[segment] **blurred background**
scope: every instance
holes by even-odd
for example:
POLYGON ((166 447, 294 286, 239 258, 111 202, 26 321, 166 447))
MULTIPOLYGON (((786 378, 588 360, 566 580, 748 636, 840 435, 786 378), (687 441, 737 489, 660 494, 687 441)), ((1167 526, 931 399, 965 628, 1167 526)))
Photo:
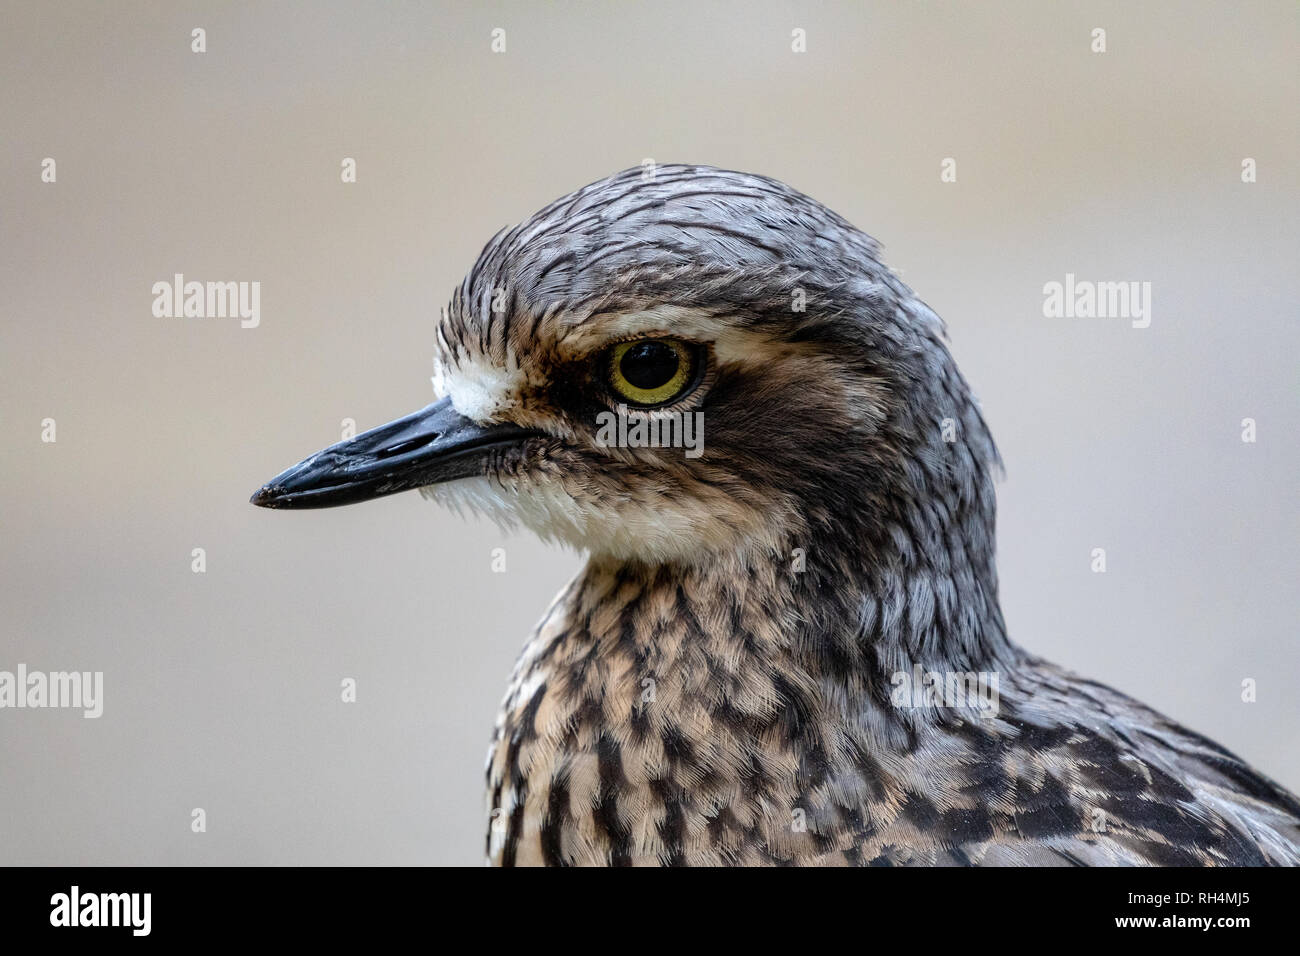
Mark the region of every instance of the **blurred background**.
POLYGON ((999 488, 1002 597, 1012 637, 1033 651, 1119 687, 1227 746, 1292 789, 1300 788, 1300 657, 1297 653, 1297 145, 1297 5, 1284 3, 478 3, 2 3, 0 19, 0 669, 104 671, 104 716, 92 721, 71 710, 0 710, 0 862, 11 864, 478 864, 484 847, 483 765, 492 723, 515 654, 580 557, 447 514, 411 493, 332 512, 267 513, 246 504, 260 482, 340 436, 346 418, 362 431, 429 402, 433 320, 484 242, 557 196, 642 160, 705 163, 772 175, 817 198, 885 243, 887 260, 949 324, 954 350, 1000 443, 1009 475, 999 488), (1151 323, 1043 317, 1043 286, 1066 277, 1152 283, 1151 323), (261 320, 155 318, 152 284, 173 277, 261 282, 261 320), (1092 573, 1092 549, 1106 549, 1107 573, 1092 573), (356 159, 357 182, 340 181, 344 158, 356 159), (492 549, 506 549, 507 572, 492 572, 492 549), (356 680, 356 703, 340 701, 343 679, 356 680), (940 181, 944 159, 956 160, 957 182, 940 181), (207 832, 191 832, 193 809, 206 811, 207 832), (1241 441, 1244 418, 1256 420, 1257 442, 1241 441), (44 158, 56 160, 56 182, 41 181, 44 158), (41 441, 45 418, 57 422, 57 442, 41 441), (1257 682, 1257 701, 1242 702, 1242 681, 1257 682), (1242 182, 1244 159, 1255 159, 1257 182, 1242 182), (194 28, 205 30, 206 53, 192 52, 194 28))

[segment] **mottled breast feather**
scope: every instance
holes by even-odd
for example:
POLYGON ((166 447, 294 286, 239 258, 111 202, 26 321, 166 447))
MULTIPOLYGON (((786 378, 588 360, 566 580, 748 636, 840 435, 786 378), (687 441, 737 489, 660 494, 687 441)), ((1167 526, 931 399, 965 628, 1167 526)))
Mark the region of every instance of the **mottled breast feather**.
POLYGON ((764 572, 676 574, 588 568, 561 594, 526 647, 515 670, 493 738, 488 764, 489 860, 502 865, 1296 865, 1300 810, 1294 798, 1223 750, 1115 691, 1026 657, 1017 661, 996 718, 951 719, 918 729, 904 725, 870 691, 829 699, 833 683, 810 675, 772 612, 798 595, 764 572))

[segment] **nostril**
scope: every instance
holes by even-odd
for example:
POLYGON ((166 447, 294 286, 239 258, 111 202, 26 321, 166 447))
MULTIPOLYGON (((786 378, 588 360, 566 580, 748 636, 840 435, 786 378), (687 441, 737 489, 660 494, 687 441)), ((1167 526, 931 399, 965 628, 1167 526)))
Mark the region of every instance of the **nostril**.
POLYGON ((405 454, 419 449, 432 443, 439 437, 439 433, 431 433, 382 449, 374 454, 377 459, 385 459, 405 454))

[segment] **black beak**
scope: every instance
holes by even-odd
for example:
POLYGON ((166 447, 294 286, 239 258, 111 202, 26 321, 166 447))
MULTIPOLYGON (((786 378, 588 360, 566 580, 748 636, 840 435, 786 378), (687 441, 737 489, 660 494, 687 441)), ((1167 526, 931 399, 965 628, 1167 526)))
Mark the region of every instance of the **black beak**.
POLYGON ((263 507, 288 509, 332 507, 372 499, 431 484, 482 474, 492 450, 517 445, 541 433, 510 424, 480 426, 457 412, 447 398, 417 412, 324 449, 275 477, 250 498, 252 504, 263 507))

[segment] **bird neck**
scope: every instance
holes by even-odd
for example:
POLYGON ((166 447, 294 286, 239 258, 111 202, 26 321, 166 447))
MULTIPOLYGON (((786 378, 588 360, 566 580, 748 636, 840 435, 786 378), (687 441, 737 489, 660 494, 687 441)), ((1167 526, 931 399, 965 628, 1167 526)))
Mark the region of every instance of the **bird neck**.
POLYGON ((914 731, 920 724, 949 717, 918 689, 917 682, 983 679, 1000 672, 1018 653, 1005 637, 991 561, 974 566, 964 552, 945 561, 905 559, 914 549, 836 552, 828 547, 811 551, 792 547, 787 554, 721 554, 702 564, 653 566, 593 560, 574 583, 568 595, 569 621, 582 621, 583 670, 594 658, 605 661, 600 673, 639 674, 642 685, 676 696, 722 697, 739 713, 780 700, 793 705, 786 719, 798 719, 833 707, 845 710, 832 719, 862 719, 865 709, 880 713, 879 724, 914 731))

